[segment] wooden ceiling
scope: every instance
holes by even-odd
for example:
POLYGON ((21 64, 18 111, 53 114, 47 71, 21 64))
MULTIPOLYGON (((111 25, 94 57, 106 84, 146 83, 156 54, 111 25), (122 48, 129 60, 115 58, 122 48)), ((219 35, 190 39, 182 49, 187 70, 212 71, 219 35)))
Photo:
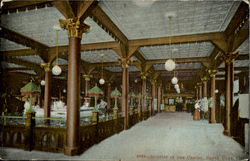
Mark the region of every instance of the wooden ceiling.
MULTIPOLYGON (((5 2, 2 8, 0 38, 1 36, 1 55, 4 59, 3 68, 8 72, 26 72, 32 70, 29 74, 36 74, 41 80, 43 76, 43 70, 40 66, 41 62, 52 62, 56 59, 55 32, 52 27, 57 24, 60 17, 72 15, 79 15, 83 14, 82 19, 92 27, 88 34, 84 34, 81 44, 82 74, 91 74, 92 71, 98 70, 101 65, 101 58, 100 53, 104 54, 104 64, 106 73, 117 73, 121 72, 121 67, 118 60, 125 57, 131 59, 132 61, 129 71, 143 74, 147 73, 148 77, 166 80, 171 78, 167 71, 164 70, 164 64, 169 56, 169 45, 171 39, 171 46, 173 50, 173 57, 177 65, 176 71, 181 76, 185 76, 184 72, 194 73, 196 74, 189 77, 191 81, 197 81, 201 74, 205 72, 207 68, 218 68, 223 71, 223 64, 220 56, 224 53, 237 51, 239 55, 237 58, 236 65, 238 71, 244 70, 248 70, 249 63, 249 37, 249 14, 248 5, 243 2, 235 1, 216 2, 212 1, 207 2, 199 1, 195 2, 183 1, 172 2, 159 0, 149 5, 144 5, 140 6, 135 0, 129 1, 99 1, 88 1, 89 4, 84 7, 77 8, 73 1, 62 1, 41 0, 37 1, 15 1, 5 2), (173 18, 171 35, 169 32, 169 22, 165 15, 169 12, 174 12, 178 15, 173 18), (69 5, 74 6, 71 10, 68 9, 69 5)), ((62 67, 67 68, 67 32, 62 30, 59 33, 59 55, 60 59, 59 63, 62 67)))

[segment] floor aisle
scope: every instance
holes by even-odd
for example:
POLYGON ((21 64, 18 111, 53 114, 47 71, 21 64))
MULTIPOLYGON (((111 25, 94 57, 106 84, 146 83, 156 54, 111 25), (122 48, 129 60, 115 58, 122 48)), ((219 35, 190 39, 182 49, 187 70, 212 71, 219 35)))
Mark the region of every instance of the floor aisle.
POLYGON ((10 159, 75 159, 117 160, 153 160, 157 161, 166 160, 209 160, 207 161, 220 160, 226 161, 235 160, 240 160, 243 158, 247 158, 247 155, 243 153, 243 148, 236 142, 232 139, 223 135, 223 126, 220 124, 208 124, 207 120, 193 121, 190 113, 181 112, 183 113, 161 113, 145 121, 139 123, 130 129, 122 132, 111 137, 92 147, 80 156, 69 157, 62 154, 33 151, 29 152, 17 149, 8 148, 4 148, 2 153, 6 154, 3 158, 10 159))

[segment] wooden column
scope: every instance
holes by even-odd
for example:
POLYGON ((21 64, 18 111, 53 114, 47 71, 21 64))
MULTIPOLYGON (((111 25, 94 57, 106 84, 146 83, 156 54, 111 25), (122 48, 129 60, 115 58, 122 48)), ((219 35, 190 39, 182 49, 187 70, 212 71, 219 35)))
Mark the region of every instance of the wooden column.
POLYGON ((128 95, 129 83, 128 79, 129 81, 128 68, 127 60, 126 58, 122 58, 122 115, 124 118, 124 130, 127 130, 128 128, 129 123, 127 122, 129 121, 128 116, 129 118, 128 111, 128 95))
POLYGON ((159 114, 161 110, 160 111, 161 97, 161 85, 159 85, 157 89, 158 89, 158 93, 157 97, 158 95, 157 102, 157 110, 159 114))
MULTIPOLYGON (((50 117, 50 113, 51 97, 51 73, 50 66, 48 63, 46 67, 45 65, 45 83, 44 98, 44 117, 50 117)), ((48 123, 49 121, 50 120, 46 121, 48 123)))
POLYGON ((211 79, 210 78, 211 82, 211 93, 210 91, 211 95, 212 102, 211 115, 211 123, 216 123, 216 117, 215 115, 216 111, 215 113, 216 104, 215 89, 215 78, 216 70, 211 70, 209 71, 210 75, 211 79))
POLYGON ((146 104, 145 106, 146 102, 145 96, 146 92, 146 77, 145 76, 141 76, 141 84, 142 82, 141 87, 141 92, 142 96, 141 101, 142 115, 146 110, 146 104))
POLYGON ((110 109, 111 107, 110 108, 111 102, 111 84, 109 81, 107 84, 107 108, 110 109))
POLYGON ((207 79, 205 76, 202 80, 203 85, 203 89, 202 98, 207 97, 207 79))
POLYGON ((195 86, 196 92, 196 100, 200 99, 199 98, 199 86, 195 86))
POLYGON ((156 93, 155 82, 153 79, 151 82, 151 97, 152 95, 151 105, 150 114, 151 116, 154 115, 154 100, 156 96, 155 97, 156 93))
MULTIPOLYGON (((42 88, 40 87, 42 87, 40 83, 39 86, 39 87, 41 91, 40 95, 38 95, 37 106, 38 104, 41 108, 41 99, 42 93, 41 95, 42 91, 42 88)), ((39 82, 40 82, 40 81, 39 80, 39 82)))
POLYGON ((164 104, 164 88, 162 87, 161 91, 162 90, 161 96, 162 96, 161 100, 162 98, 162 104, 164 104))
POLYGON ((233 61, 236 56, 235 54, 227 54, 223 55, 223 56, 225 64, 225 83, 226 87, 225 96, 225 114, 224 129, 223 134, 227 136, 231 136, 231 112, 233 104, 233 80, 233 61))
POLYGON ((64 148, 64 154, 72 156, 72 155, 76 155, 78 154, 79 144, 79 128, 80 110, 79 112, 80 106, 80 59, 81 61, 80 49, 82 34, 84 32, 88 31, 89 27, 89 26, 83 23, 78 19, 72 19, 70 18, 65 20, 61 19, 60 18, 61 27, 67 30, 68 30, 69 43, 68 48, 68 67, 67 90, 67 111, 66 134, 66 144, 64 148))
POLYGON ((90 78, 89 76, 85 76, 85 89, 84 94, 85 92, 85 97, 88 97, 89 84, 90 78))
POLYGON ((200 83, 199 88, 199 99, 202 99, 202 85, 200 83))

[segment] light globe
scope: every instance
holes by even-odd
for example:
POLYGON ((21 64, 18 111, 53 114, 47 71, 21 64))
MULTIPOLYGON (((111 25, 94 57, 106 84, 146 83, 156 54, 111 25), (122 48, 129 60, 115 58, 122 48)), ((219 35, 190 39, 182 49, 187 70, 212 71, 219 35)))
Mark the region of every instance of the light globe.
POLYGON ((176 64, 175 63, 172 59, 168 59, 165 63, 165 69, 168 71, 173 71, 175 68, 176 64))
POLYGON ((45 85, 45 81, 43 80, 42 79, 40 83, 43 87, 45 85))
POLYGON ((172 84, 175 85, 178 83, 178 79, 175 77, 173 77, 171 81, 172 84))
POLYGON ((57 65, 55 65, 52 69, 53 76, 54 75, 60 75, 62 71, 62 69, 57 65))
POLYGON ((99 81, 99 82, 102 86, 105 82, 105 81, 102 77, 99 81))

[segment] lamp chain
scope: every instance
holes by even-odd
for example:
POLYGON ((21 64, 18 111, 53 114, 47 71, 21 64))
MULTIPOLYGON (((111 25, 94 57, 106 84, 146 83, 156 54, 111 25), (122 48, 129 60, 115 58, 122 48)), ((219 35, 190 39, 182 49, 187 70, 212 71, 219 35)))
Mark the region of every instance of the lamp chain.
POLYGON ((58 65, 58 29, 56 29, 56 54, 57 56, 56 65, 58 65))
POLYGON ((169 16, 169 57, 172 58, 171 44, 171 34, 172 36, 171 29, 171 18, 173 17, 169 16))
POLYGON ((102 67, 102 73, 101 78, 103 78, 103 55, 101 55, 102 67))

